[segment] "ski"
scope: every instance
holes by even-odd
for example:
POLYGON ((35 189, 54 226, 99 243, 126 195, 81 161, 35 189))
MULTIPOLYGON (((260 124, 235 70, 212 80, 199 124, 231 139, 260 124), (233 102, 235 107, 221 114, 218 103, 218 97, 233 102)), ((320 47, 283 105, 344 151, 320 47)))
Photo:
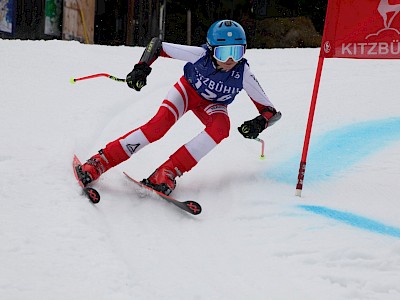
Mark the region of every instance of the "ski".
POLYGON ((78 183, 81 187, 84 195, 93 203, 95 204, 99 202, 100 200, 100 195, 97 190, 91 187, 85 187, 79 179, 79 177, 78 173, 82 164, 76 155, 74 155, 73 160, 73 169, 75 177, 78 183))
POLYGON ((191 214, 196 215, 200 214, 202 210, 201 206, 197 202, 189 200, 190 201, 179 201, 176 199, 172 197, 168 196, 149 187, 134 179, 125 172, 123 172, 129 180, 133 182, 141 188, 143 188, 149 191, 170 203, 174 204, 177 207, 191 214))

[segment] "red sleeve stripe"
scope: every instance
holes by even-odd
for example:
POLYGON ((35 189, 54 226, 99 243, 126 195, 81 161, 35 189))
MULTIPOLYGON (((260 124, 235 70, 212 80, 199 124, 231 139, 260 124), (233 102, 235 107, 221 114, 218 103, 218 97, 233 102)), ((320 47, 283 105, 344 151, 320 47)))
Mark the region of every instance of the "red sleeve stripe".
POLYGON ((169 56, 162 48, 160 55, 162 57, 172 58, 170 57, 172 56, 169 56))

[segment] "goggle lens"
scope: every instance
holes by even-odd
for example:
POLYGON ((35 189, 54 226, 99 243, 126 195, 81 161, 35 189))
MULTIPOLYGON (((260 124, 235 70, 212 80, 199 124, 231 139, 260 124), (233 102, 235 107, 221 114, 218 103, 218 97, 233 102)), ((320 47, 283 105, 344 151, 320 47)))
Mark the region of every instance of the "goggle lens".
POLYGON ((218 61, 225 62, 230 58, 231 58, 236 62, 240 61, 243 57, 244 56, 245 48, 243 45, 232 45, 230 46, 219 46, 214 48, 214 58, 218 60, 218 61))

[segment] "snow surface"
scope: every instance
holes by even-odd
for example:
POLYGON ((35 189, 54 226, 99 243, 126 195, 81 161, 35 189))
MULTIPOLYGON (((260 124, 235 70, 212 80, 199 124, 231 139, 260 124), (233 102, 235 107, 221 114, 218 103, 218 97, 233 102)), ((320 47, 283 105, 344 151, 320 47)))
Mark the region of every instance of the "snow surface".
POLYGON ((81 195, 72 173, 71 163, 74 152, 84 161, 106 144, 147 121, 156 111, 167 92, 182 74, 183 62, 162 58, 155 62, 146 87, 139 94, 120 83, 102 77, 70 84, 69 78, 105 72, 124 78, 141 56, 143 48, 101 46, 62 41, 22 41, 0 40, 0 179, 0 299, 300 299, 400 299, 400 175, 400 113, 398 77, 400 73, 400 61, 325 59, 302 198, 294 196, 296 181, 318 57, 319 49, 249 49, 246 55, 254 72, 274 104, 283 114, 282 120, 261 134, 266 143, 266 160, 259 160, 261 143, 241 138, 236 129, 242 122, 256 116, 257 112, 244 91, 229 108, 232 126, 230 137, 201 161, 198 166, 178 180, 178 186, 173 195, 182 200, 194 199, 203 205, 203 214, 193 217, 158 199, 141 199, 122 173, 126 172, 138 179, 146 177, 171 154, 204 128, 190 111, 171 130, 164 138, 102 176, 96 186, 103 197, 99 205, 92 205, 81 195))

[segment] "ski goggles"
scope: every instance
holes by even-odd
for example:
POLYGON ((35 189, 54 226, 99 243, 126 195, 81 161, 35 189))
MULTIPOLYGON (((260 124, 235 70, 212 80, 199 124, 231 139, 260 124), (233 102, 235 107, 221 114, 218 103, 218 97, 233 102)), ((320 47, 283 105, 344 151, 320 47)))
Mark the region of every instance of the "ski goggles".
POLYGON ((224 62, 225 62, 230 58, 231 58, 236 62, 240 61, 243 57, 245 52, 245 46, 243 45, 231 45, 227 46, 220 46, 214 47, 214 52, 213 57, 219 61, 224 62))

